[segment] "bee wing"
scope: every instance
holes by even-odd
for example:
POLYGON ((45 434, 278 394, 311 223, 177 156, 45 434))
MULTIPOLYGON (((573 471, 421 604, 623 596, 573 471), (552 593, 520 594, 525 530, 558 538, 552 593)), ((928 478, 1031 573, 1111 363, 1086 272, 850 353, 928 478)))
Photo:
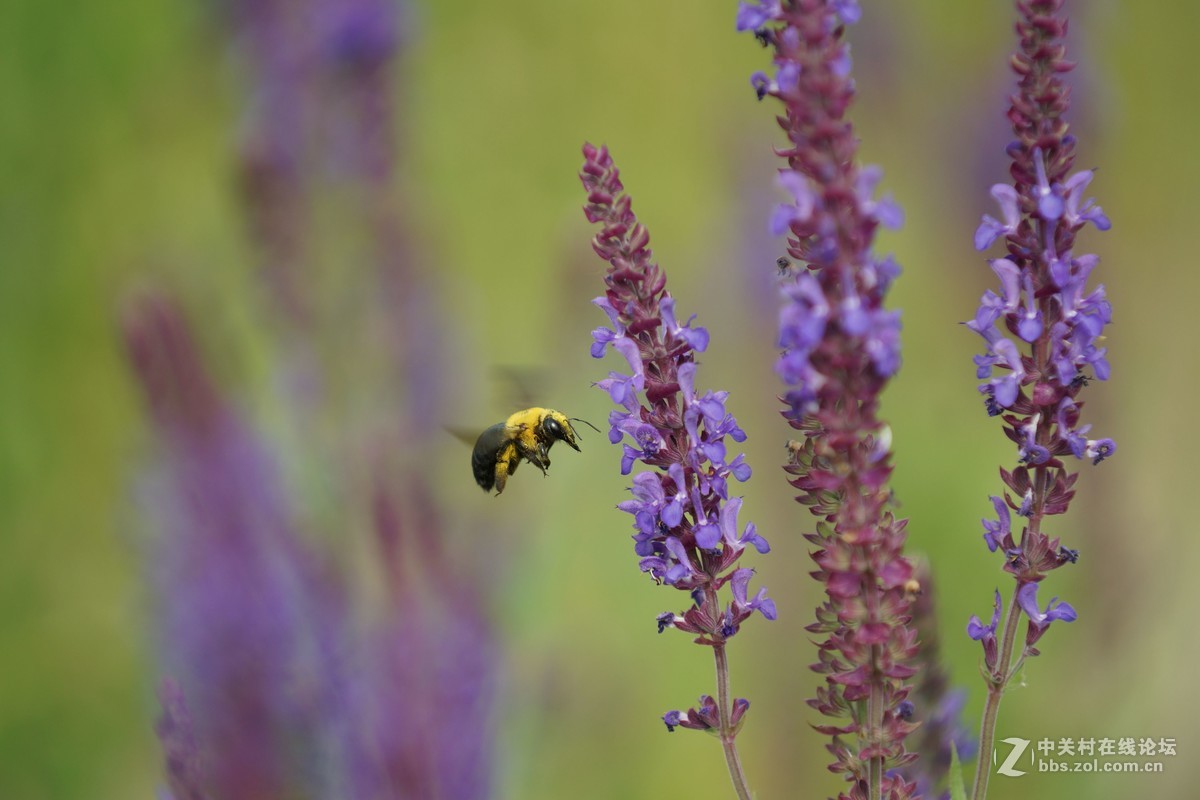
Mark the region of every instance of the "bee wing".
POLYGON ((546 398, 549 384, 549 370, 541 367, 517 366, 495 366, 492 372, 498 387, 497 394, 501 397, 506 408, 511 412, 541 405, 536 398, 546 398))
POLYGON ((481 430, 456 426, 444 425, 442 429, 469 446, 474 446, 480 434, 481 430))

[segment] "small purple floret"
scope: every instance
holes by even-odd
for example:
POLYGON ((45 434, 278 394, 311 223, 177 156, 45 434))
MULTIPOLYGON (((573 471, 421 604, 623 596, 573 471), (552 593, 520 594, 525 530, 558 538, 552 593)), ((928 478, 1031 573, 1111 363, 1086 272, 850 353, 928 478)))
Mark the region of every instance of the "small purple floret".
POLYGON ((757 3, 743 2, 739 3, 736 19, 736 30, 740 32, 755 30, 780 17, 782 13, 780 0, 765 0, 757 3))
POLYGON ((1003 498, 992 495, 991 500, 997 515, 997 521, 981 520, 985 531, 983 536, 991 553, 1004 546, 1004 542, 1011 537, 1011 519, 1009 509, 1003 498))
POLYGON ((1002 608, 1002 600, 999 590, 995 590, 994 611, 990 624, 985 626, 976 614, 971 616, 967 627, 968 636, 973 640, 982 641, 989 638, 994 639, 999 622, 1002 608))
POLYGON ((1077 613, 1071 605, 1065 602, 1060 602, 1057 597, 1052 598, 1044 611, 1039 608, 1037 601, 1038 582, 1029 582, 1021 584, 1017 593, 1017 603, 1034 625, 1042 628, 1046 627, 1053 621, 1071 622, 1077 620, 1077 613))

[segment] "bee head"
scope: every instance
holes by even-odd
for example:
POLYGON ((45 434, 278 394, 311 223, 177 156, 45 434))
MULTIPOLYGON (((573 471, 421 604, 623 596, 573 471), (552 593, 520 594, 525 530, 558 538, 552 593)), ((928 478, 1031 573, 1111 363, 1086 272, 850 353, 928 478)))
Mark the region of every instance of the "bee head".
POLYGON ((565 415, 553 410, 548 410, 541 424, 541 434, 549 442, 556 440, 562 440, 575 450, 580 451, 576 433, 565 415))

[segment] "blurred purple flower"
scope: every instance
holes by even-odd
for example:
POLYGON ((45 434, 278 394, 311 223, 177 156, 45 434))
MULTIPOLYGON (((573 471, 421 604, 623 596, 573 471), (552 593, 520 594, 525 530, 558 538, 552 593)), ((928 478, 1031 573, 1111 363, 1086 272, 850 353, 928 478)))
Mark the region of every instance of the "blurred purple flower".
MULTIPOLYGON (((142 495, 157 529, 149 552, 158 609, 159 645, 171 677, 162 686, 163 716, 158 726, 173 798, 350 797, 426 797, 441 800, 471 800, 490 797, 491 768, 489 712, 495 651, 486 622, 463 579, 436 564, 437 550, 417 542, 434 591, 400 581, 391 622, 364 628, 351 618, 343 582, 293 530, 292 512, 265 446, 220 393, 209 376, 179 308, 165 297, 149 296, 132 303, 124 321, 126 343, 158 434, 161 453, 157 467, 144 478, 142 495)), ((376 508, 380 542, 391 555, 403 544, 396 512, 386 503, 376 508)), ((425 515, 417 527, 426 535, 439 524, 422 507, 422 488, 413 496, 409 512, 425 515)))
POLYGON ((176 678, 166 703, 186 696, 195 724, 195 735, 207 752, 205 785, 217 796, 237 799, 285 794, 293 773, 294 750, 280 736, 289 729, 317 735, 320 710, 302 694, 296 677, 310 671, 319 684, 332 678, 321 664, 304 656, 322 633, 310 621, 327 618, 323 609, 308 609, 326 595, 308 584, 308 555, 295 537, 273 467, 263 447, 220 396, 210 380, 178 307, 161 297, 147 297, 132 308, 125 321, 126 342, 163 442, 161 465, 146 478, 143 495, 160 533, 154 544, 153 565, 164 659, 176 678))
POLYGON ((920 758, 902 770, 906 777, 915 783, 920 797, 940 797, 939 792, 949 785, 952 747, 961 759, 969 759, 975 751, 975 741, 964 726, 962 713, 966 695, 963 690, 952 687, 946 666, 941 656, 940 635, 935 597, 936 591, 928 561, 919 561, 915 565, 916 596, 911 606, 913 619, 920 643, 916 663, 919 668, 906 710, 897 709, 898 715, 919 725, 914 734, 913 750, 920 758))
POLYGON ((206 797, 202 758, 187 703, 182 691, 177 683, 170 679, 164 679, 160 685, 159 696, 162 713, 155 727, 163 752, 170 793, 172 800, 202 800, 206 797))

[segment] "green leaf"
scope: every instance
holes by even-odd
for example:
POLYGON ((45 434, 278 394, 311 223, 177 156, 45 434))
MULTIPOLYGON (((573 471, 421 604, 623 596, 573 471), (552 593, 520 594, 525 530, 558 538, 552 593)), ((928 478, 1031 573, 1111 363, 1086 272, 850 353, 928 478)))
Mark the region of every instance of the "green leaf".
POLYGON ((963 776, 962 767, 960 763, 955 745, 951 741, 951 762, 948 777, 951 800, 966 800, 967 796, 963 776))

